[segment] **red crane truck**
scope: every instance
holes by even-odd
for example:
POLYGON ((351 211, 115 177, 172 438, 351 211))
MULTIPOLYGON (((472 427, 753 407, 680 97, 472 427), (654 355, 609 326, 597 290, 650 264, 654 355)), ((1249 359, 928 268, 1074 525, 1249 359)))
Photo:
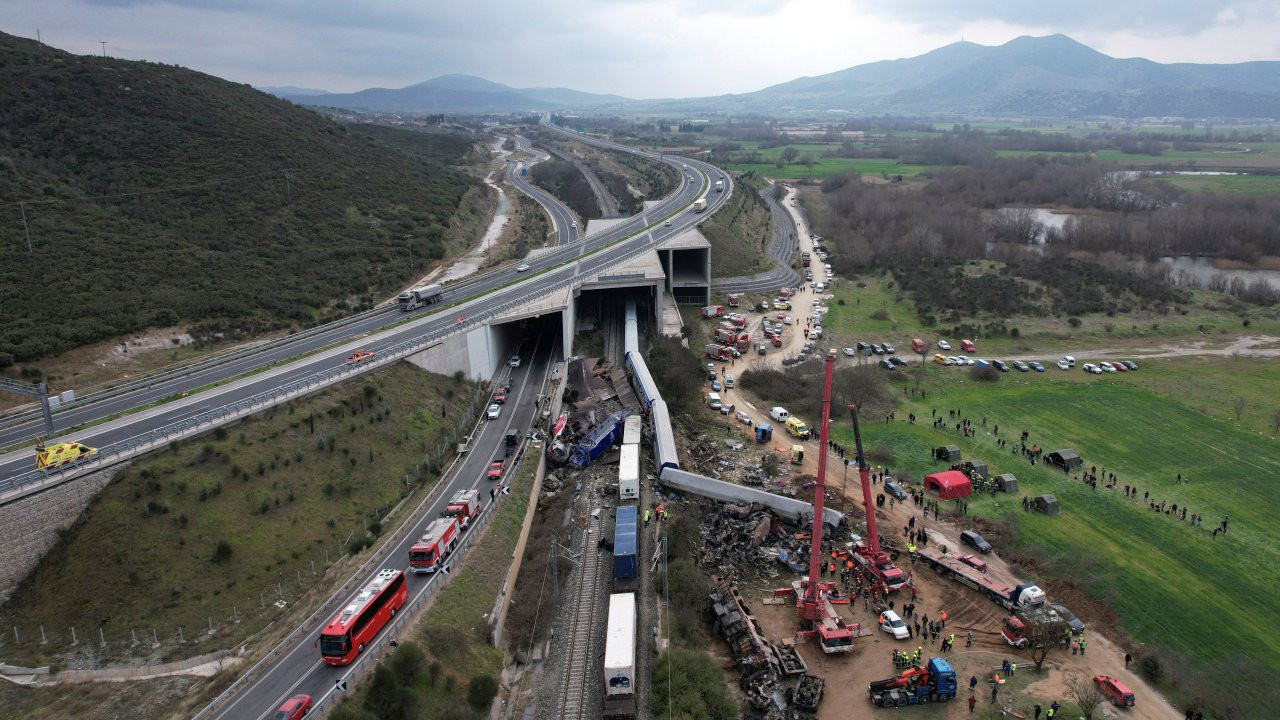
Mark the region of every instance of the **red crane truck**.
POLYGON ((857 542, 853 546, 855 564, 865 579, 871 583, 872 588, 884 594, 910 585, 910 575, 896 566, 889 555, 882 547, 879 539, 875 508, 871 491, 868 465, 863 450, 856 406, 849 405, 854 434, 856 458, 867 518, 867 542, 857 542))

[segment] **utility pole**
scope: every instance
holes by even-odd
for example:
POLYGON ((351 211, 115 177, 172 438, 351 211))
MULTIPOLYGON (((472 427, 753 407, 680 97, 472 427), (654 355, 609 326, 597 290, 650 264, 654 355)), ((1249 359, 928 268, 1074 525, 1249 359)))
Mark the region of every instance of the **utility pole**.
POLYGON ((99 41, 102 47, 102 55, 105 59, 106 55, 106 49, 107 41, 99 41))
POLYGON ((33 254, 32 244, 30 237, 28 223, 25 214, 25 202, 19 201, 20 210, 24 227, 24 232, 28 247, 29 254, 33 254))

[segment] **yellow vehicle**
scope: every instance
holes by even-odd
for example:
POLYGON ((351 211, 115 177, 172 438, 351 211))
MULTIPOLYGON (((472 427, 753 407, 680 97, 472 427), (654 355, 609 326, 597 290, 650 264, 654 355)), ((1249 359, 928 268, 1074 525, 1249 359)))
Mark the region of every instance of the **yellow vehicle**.
POLYGON ((933 360, 934 363, 941 365, 946 365, 946 357, 941 354, 935 354, 933 360))
POLYGON ((75 442, 59 443, 46 447, 42 441, 36 445, 36 466, 38 470, 51 470, 59 467, 77 463, 97 455, 98 450, 75 442))
POLYGON ((793 445, 790 450, 791 464, 799 465, 803 463, 804 455, 804 448, 800 445, 793 445))
POLYGON ((780 310, 792 310, 792 305, 788 300, 775 300, 773 304, 773 308, 780 310))
POLYGON ((784 427, 788 433, 794 437, 801 439, 808 439, 810 432, 805 422, 794 416, 786 418, 784 427))

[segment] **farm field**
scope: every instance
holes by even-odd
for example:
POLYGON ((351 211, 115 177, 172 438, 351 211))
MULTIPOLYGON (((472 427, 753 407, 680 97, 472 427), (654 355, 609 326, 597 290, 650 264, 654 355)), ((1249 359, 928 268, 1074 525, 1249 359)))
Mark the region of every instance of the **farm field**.
POLYGON ((1223 193, 1230 192, 1252 195, 1269 195, 1280 194, 1280 175, 1211 175, 1162 177, 1160 180, 1185 190, 1223 193))
MULTIPOLYGON (((971 382, 963 371, 931 374, 926 384, 928 402, 909 401, 898 409, 898 422, 865 424, 864 444, 886 444, 895 452, 894 470, 917 479, 942 467, 930 461, 929 448, 945 443, 959 444, 966 458, 986 458, 995 473, 1016 473, 1025 495, 1054 492, 1064 510, 1055 518, 1021 511, 1020 497, 975 498, 969 513, 1010 527, 996 547, 1008 556, 1038 556, 1049 594, 1068 581, 1118 612, 1121 628, 1140 642, 1172 652, 1192 678, 1216 663, 1231 665, 1245 647, 1264 678, 1280 675, 1280 643, 1268 629, 1280 605, 1271 589, 1280 583, 1280 549, 1269 537, 1280 504, 1268 487, 1280 469, 1280 459, 1272 439, 1207 416, 1181 403, 1146 390, 1126 377, 1099 379, 1085 393, 1077 381, 1051 376, 1006 374, 995 384, 971 382), (1126 500, 1120 490, 1093 489, 1055 469, 1030 465, 1020 456, 995 447, 994 425, 1006 440, 1016 441, 1021 430, 1030 431, 1030 441, 1049 451, 1067 447, 1078 450, 1088 466, 1095 465, 1162 502, 1205 515, 1201 529, 1149 509, 1146 500, 1126 500), (956 407, 978 427, 977 438, 963 438, 953 429, 931 429, 930 409, 944 413, 956 407), (1229 514, 1229 534, 1213 539, 1210 530, 1229 514), (918 415, 917 425, 902 422, 909 411, 918 415), (1190 481, 1179 485, 1179 472, 1190 481)), ((840 418, 832 426, 838 443, 853 444, 848 423, 840 418)))
POLYGON ((312 594, 333 581, 326 569, 346 552, 360 550, 380 532, 380 521, 401 501, 437 479, 429 469, 417 470, 425 455, 439 452, 441 440, 450 437, 466 413, 477 388, 469 383, 399 364, 138 460, 120 471, 0 610, 6 624, 21 627, 23 639, 39 638, 38 625, 47 628, 49 645, 8 645, 6 655, 18 659, 41 657, 67 647, 72 625, 84 638, 102 629, 110 653, 130 654, 131 631, 157 634, 162 646, 184 657, 233 644, 281 616, 283 608, 305 607, 312 594), (178 645, 179 628, 186 628, 185 645, 178 645))
POLYGON ((724 168, 737 171, 752 171, 769 177, 780 178, 810 178, 818 180, 844 172, 855 171, 864 175, 891 175, 916 176, 928 169, 924 166, 903 164, 894 159, 860 158, 818 158, 812 169, 812 176, 808 167, 797 163, 786 164, 780 169, 771 162, 761 163, 725 163, 724 168))

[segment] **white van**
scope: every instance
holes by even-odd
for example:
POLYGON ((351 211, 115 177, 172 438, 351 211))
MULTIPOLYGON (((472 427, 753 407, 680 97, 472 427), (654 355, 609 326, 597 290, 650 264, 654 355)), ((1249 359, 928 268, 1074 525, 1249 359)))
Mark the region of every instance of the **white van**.
POLYGON ((723 387, 727 389, 735 387, 735 381, 733 375, 729 373, 725 373, 723 377, 723 387))
POLYGON ((708 403, 709 407, 715 410, 719 410, 722 406, 722 401, 720 395, 713 392, 708 394, 708 403))
POLYGON ((785 422, 789 416, 789 412, 783 407, 775 406, 769 411, 769 417, 775 421, 780 423, 785 422))
POLYGON ((825 293, 825 284, 821 283, 814 284, 814 291, 818 293, 825 293))

